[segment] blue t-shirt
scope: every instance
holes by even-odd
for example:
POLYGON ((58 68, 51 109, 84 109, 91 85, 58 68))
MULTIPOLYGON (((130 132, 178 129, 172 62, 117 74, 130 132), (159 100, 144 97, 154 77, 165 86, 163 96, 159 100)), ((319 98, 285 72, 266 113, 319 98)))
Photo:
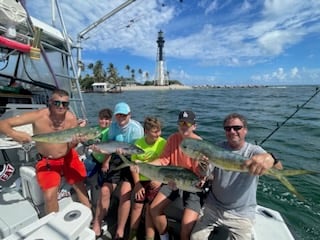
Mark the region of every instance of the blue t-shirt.
MULTIPOLYGON (((254 218, 256 204, 256 192, 259 178, 246 172, 242 172, 228 171, 215 167, 213 171, 213 179, 212 188, 207 198, 206 204, 210 207, 215 207, 239 216, 251 218, 254 218)), ((265 153, 266 151, 259 146, 251 144, 246 142, 244 146, 239 150, 233 152, 249 158, 256 154, 265 153)), ((231 150, 228 146, 226 142, 220 145, 226 149, 231 150)))
POLYGON ((139 122, 132 119, 131 118, 126 126, 120 127, 116 121, 113 121, 109 129, 109 140, 113 140, 121 142, 132 143, 132 144, 138 139, 144 136, 144 131, 142 126, 139 122))

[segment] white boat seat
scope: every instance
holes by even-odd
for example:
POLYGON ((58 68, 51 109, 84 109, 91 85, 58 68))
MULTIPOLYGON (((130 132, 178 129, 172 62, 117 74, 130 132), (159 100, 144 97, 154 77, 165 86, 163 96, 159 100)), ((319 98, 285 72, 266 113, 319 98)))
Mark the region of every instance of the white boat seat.
POLYGON ((27 199, 31 200, 34 205, 38 206, 44 203, 44 200, 42 191, 37 181, 36 176, 35 168, 30 166, 21 166, 20 168, 20 172, 22 188, 23 197, 27 199))
MULTIPOLYGON (((44 204, 44 200, 43 193, 37 181, 35 168, 31 166, 21 166, 20 169, 21 182, 22 192, 23 197, 27 199, 33 203, 36 207, 38 207, 44 204)), ((69 203, 73 200, 71 200, 70 192, 71 186, 66 183, 64 178, 62 178, 59 194, 58 196, 59 208, 62 209, 69 203)))
POLYGON ((95 234, 89 227, 92 219, 92 215, 91 210, 82 204, 77 202, 73 202, 69 204, 64 209, 56 213, 51 213, 16 232, 5 238, 5 240, 32 240, 36 239, 51 240, 94 240, 95 238, 95 234))

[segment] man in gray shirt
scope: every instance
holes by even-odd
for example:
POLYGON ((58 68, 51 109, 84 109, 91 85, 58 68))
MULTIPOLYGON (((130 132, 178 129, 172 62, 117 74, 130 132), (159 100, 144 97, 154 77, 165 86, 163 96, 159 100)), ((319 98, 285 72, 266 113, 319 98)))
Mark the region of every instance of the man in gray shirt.
POLYGON ((256 201, 256 192, 259 178, 258 176, 274 166, 278 168, 282 167, 280 162, 275 159, 263 149, 259 146, 251 144, 244 140, 248 131, 247 126, 247 121, 244 116, 236 113, 232 113, 225 118, 223 124, 227 140, 226 142, 220 143, 222 147, 235 153, 239 154, 248 158, 244 163, 244 167, 249 168, 249 173, 236 172, 232 171, 228 171, 215 167, 212 172, 213 176, 212 187, 205 201, 203 215, 196 224, 192 232, 191 240, 200 240, 207 239, 216 226, 226 226, 230 232, 230 239, 235 239, 239 240, 252 239, 253 222, 255 213, 256 201))

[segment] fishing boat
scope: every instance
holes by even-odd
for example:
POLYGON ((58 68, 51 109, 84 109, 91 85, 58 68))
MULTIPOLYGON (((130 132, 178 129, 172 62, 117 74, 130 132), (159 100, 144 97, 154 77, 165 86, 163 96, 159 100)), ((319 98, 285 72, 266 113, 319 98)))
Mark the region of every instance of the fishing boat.
MULTIPOLYGON (((86 111, 79 82, 83 65, 81 59, 81 40, 86 33, 94 28, 99 24, 134 1, 130 0, 126 1, 121 5, 79 33, 76 43, 68 36, 58 0, 52 1, 53 7, 58 13, 61 29, 49 25, 30 16, 24 1, 2 0, 0 4, 0 118, 4 119, 47 106, 49 97, 52 91, 57 88, 66 89, 70 94, 70 109, 78 118, 87 119, 86 111), (77 58, 75 62, 71 49, 77 49, 77 58)), ((59 212, 45 215, 43 196, 36 180, 34 167, 37 161, 37 152, 33 144, 22 145, 1 134, 0 139, 1 158, 0 163, 4 168, 0 182, 0 238, 8 240, 33 239, 71 239, 86 240, 95 239, 95 234, 90 228, 92 217, 91 210, 78 203, 70 187, 66 184, 62 184, 59 196, 59 212)), ((256 221, 253 235, 253 239, 294 239, 280 213, 258 205, 256 213, 256 221)), ((178 199, 170 205, 166 211, 168 218, 170 233, 173 239, 179 239, 179 225, 183 203, 178 199)), ((112 204, 108 215, 105 220, 105 232, 109 234, 109 239, 114 234, 117 212, 117 195, 115 194, 112 200, 112 204)), ((225 239, 226 231, 219 230, 213 239, 225 239)), ((32 126, 26 125, 18 128, 32 135, 32 126)), ((97 193, 88 187, 92 202, 95 202, 97 193)), ((95 184, 89 181, 88 186, 95 184)))
MULTIPOLYGON (((58 88, 67 90, 70 95, 70 109, 79 118, 86 119, 86 112, 78 80, 80 74, 73 58, 71 50, 75 45, 66 33, 62 16, 60 18, 62 28, 58 29, 36 19, 29 15, 23 1, 2 0, 0 4, 0 115, 1 119, 19 115, 24 112, 39 109, 47 106, 49 97, 54 89, 58 88)), ((0 163, 3 169, 0 182, 0 239, 95 239, 95 233, 89 228, 92 218, 92 214, 90 209, 75 201, 67 194, 63 194, 68 191, 62 187, 59 203, 61 211, 47 215, 44 214, 44 202, 42 194, 35 177, 35 166, 37 153, 35 148, 32 144, 22 145, 1 134, 0 141, 1 154, 0 163)), ((32 135, 32 126, 26 125, 19 127, 19 130, 25 131, 32 135)), ((55 7, 59 12, 58 2, 55 7)))

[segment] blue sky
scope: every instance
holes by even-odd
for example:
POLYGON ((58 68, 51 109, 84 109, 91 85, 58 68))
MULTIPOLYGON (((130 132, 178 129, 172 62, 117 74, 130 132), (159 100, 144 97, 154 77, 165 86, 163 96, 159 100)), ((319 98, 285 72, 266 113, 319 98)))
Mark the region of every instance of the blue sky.
MULTIPOLYGON (((166 41, 164 50, 166 67, 171 79, 176 79, 186 85, 274 85, 297 84, 319 84, 320 76, 320 0, 185 0, 137 0, 95 28, 84 36, 82 58, 85 64, 101 60, 106 68, 111 61, 122 76, 129 76, 124 66, 128 65, 137 72, 139 68, 149 73, 150 79, 154 76, 156 65, 157 46, 156 42, 158 33, 162 29, 166 41)), ((122 0, 61 0, 60 3, 68 33, 75 42, 77 35, 91 24, 126 1, 122 0)), ((44 0, 27 1, 28 12, 33 16, 46 22, 51 23, 50 1, 44 0)), ((137 80, 143 81, 137 73, 137 80)))

